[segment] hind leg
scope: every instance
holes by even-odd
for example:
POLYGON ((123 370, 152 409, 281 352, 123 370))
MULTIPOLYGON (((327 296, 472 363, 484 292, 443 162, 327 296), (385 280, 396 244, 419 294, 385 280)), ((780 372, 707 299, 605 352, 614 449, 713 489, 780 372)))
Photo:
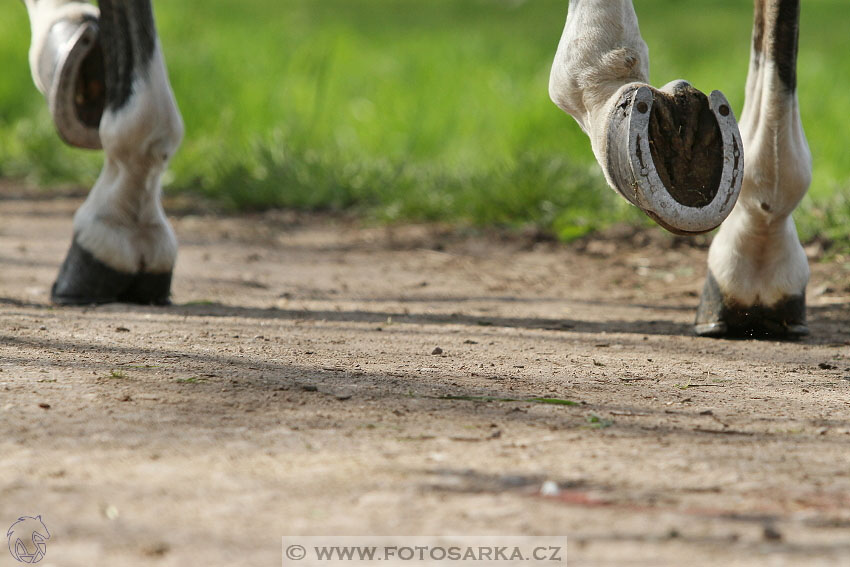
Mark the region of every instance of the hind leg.
POLYGON ((805 312, 805 291, 809 277, 809 268, 791 214, 805 194, 811 181, 811 157, 801 121, 796 90, 796 67, 800 6, 799 0, 756 0, 752 55, 747 86, 747 98, 740 125, 745 151, 744 180, 738 204, 722 226, 711 247, 708 260, 709 272, 696 321, 696 333, 703 336, 750 336, 795 337, 808 334, 805 312))
POLYGON ((183 124, 169 82, 149 0, 100 0, 98 9, 86 3, 63 0, 26 0, 33 29, 30 61, 36 85, 45 94, 61 137, 76 146, 104 149, 104 168, 87 198, 75 215, 73 241, 52 290, 52 299, 59 304, 103 303, 117 301, 162 304, 169 301, 171 277, 177 253, 176 239, 161 205, 161 176, 183 137, 183 124))

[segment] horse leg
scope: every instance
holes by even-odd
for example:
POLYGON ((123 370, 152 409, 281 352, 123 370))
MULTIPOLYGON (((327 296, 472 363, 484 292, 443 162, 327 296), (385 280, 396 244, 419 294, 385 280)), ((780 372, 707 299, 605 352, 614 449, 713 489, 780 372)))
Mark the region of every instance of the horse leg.
POLYGON ((739 194, 743 175, 743 149, 735 118, 725 97, 718 90, 706 96, 684 81, 674 81, 658 90, 648 85, 649 56, 647 47, 640 34, 637 17, 631 0, 570 0, 567 21, 551 72, 549 89, 552 100, 563 110, 573 116, 590 138, 593 151, 611 187, 667 229, 682 234, 702 233, 714 229, 729 215, 739 194))
POLYGON ((811 181, 812 160, 801 122, 796 89, 796 64, 798 45, 800 0, 756 0, 752 52, 741 129, 746 155, 743 186, 738 204, 713 241, 708 258, 709 271, 696 321, 696 333, 705 336, 746 335, 751 336, 795 337, 808 334, 805 313, 805 291, 809 278, 809 267, 791 215, 805 194, 811 181))
POLYGON ((37 87, 45 94, 61 137, 74 145, 104 149, 104 165, 98 180, 75 216, 73 241, 52 290, 52 299, 59 304, 103 303, 116 301, 161 304, 169 302, 171 278, 177 251, 176 239, 161 205, 161 176, 183 137, 183 124, 170 84, 157 34, 150 0, 100 0, 98 9, 86 3, 66 0, 26 0, 34 33, 29 60, 37 87))

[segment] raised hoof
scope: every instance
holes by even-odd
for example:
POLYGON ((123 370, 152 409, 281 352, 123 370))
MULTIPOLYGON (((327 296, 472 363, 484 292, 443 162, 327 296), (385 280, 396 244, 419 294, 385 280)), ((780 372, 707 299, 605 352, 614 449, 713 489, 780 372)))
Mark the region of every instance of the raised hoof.
POLYGON ((161 274, 147 273, 129 274, 113 269, 97 259, 89 252, 81 247, 75 237, 51 292, 51 300, 58 305, 85 305, 121 302, 148 305, 170 305, 170 287, 172 276, 170 272, 161 274))
POLYGON ((669 231, 679 234, 699 234, 715 229, 730 214, 737 200, 743 179, 743 146, 735 117, 728 102, 722 93, 715 91, 708 97, 684 81, 676 81, 660 89, 638 84, 623 91, 609 121, 607 170, 609 179, 624 197, 669 231))
POLYGON ((69 145, 87 149, 100 149, 99 125, 105 106, 106 96, 104 62, 99 40, 99 31, 97 18, 85 11, 72 17, 55 21, 46 37, 46 44, 42 50, 38 66, 38 73, 45 90, 45 97, 59 135, 69 145))
POLYGON ((725 299, 714 276, 709 274, 703 292, 696 319, 695 332, 698 336, 714 338, 735 338, 784 339, 793 340, 809 335, 805 317, 805 294, 791 296, 770 307, 759 305, 747 306, 725 299))

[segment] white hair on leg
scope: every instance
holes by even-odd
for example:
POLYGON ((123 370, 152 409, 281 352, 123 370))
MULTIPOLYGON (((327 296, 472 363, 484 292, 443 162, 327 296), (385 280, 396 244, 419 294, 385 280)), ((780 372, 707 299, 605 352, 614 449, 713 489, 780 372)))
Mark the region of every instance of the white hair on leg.
POLYGON ((805 194, 811 182, 812 160, 800 117, 795 74, 799 12, 799 0, 757 0, 753 48, 746 92, 746 101, 740 124, 746 155, 744 182, 738 204, 715 238, 709 253, 709 276, 716 283, 723 306, 701 306, 697 331, 703 334, 725 334, 732 319, 746 326, 760 327, 766 321, 746 320, 740 312, 750 311, 768 320, 770 334, 781 334, 783 329, 773 332, 778 324, 791 334, 805 334, 804 294, 810 275, 808 264, 791 215, 805 194), (794 309, 786 307, 793 299, 794 309))
MULTIPOLYGON (((150 0, 99 0, 100 11, 97 21, 68 20, 60 31, 50 31, 45 37, 50 49, 43 49, 37 60, 49 69, 48 78, 61 77, 65 84, 105 81, 105 93, 95 116, 97 145, 105 152, 103 170, 87 198, 74 217, 74 238, 52 291, 54 301, 65 304, 119 301, 143 303, 168 303, 171 277, 177 254, 177 241, 161 204, 161 179, 167 165, 182 141, 184 127, 169 81, 161 46, 157 38, 150 0), (99 49, 91 52, 99 61, 86 67, 72 66, 65 55, 75 48, 79 34, 67 33, 65 28, 76 25, 81 29, 94 30, 99 49)), ((43 17, 49 6, 68 5, 56 0, 40 0, 46 4, 30 0, 36 17, 43 17)), ((46 73, 33 71, 42 78, 46 73)))
POLYGON ((107 109, 101 121, 100 134, 105 154, 105 162, 101 174, 86 200, 74 217, 74 230, 78 243, 98 260, 115 270, 128 273, 149 272, 158 273, 171 271, 177 256, 177 241, 165 215, 161 202, 161 176, 179 146, 183 135, 183 124, 168 81, 161 49, 158 44, 154 56, 146 73, 136 77, 133 83, 133 95, 126 105, 117 110, 107 109))
POLYGON ((91 4, 77 0, 24 0, 27 8, 30 21, 32 36, 29 57, 30 68, 35 85, 42 94, 48 94, 49 87, 39 72, 43 62, 42 56, 45 49, 49 45, 47 39, 54 25, 63 20, 78 20, 83 16, 88 16, 94 19, 98 19, 99 13, 98 8, 91 4))
POLYGON ((607 120, 611 105, 619 98, 619 93, 632 83, 647 84, 649 75, 649 49, 640 34, 637 18, 631 0, 570 0, 565 28, 556 53, 550 76, 549 89, 550 98, 561 109, 572 116, 590 138, 592 147, 599 163, 605 163, 608 138, 607 120))
POLYGON ((708 97, 684 81, 673 81, 658 90, 648 85, 649 63, 648 49, 639 32, 638 20, 631 0, 570 0, 567 21, 550 74, 549 93, 554 103, 573 117, 590 138, 592 148, 610 186, 669 231, 684 234, 704 233, 715 228, 730 214, 740 190, 742 178, 742 146, 734 115, 722 93, 715 91, 708 97))

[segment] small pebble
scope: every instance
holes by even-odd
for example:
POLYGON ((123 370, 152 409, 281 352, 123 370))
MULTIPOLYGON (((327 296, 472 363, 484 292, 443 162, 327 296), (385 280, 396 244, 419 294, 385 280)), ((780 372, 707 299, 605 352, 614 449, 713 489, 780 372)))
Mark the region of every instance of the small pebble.
POLYGON ((153 557, 162 557, 169 553, 171 548, 168 543, 162 542, 158 542, 142 548, 142 554, 153 557))
POLYGON ((442 355, 444 351, 443 350, 442 348, 438 347, 436 347, 432 352, 431 354, 434 355, 442 355))
POLYGON ((560 489, 557 483, 553 481, 547 481, 543 483, 539 493, 543 496, 556 496, 560 494, 560 489))
POLYGON ((766 541, 782 541, 783 537, 782 533, 774 526, 769 524, 764 526, 763 536, 766 541))
POLYGON ((38 406, 43 409, 50 409, 51 407, 51 405, 47 403, 39 403, 38 406))

